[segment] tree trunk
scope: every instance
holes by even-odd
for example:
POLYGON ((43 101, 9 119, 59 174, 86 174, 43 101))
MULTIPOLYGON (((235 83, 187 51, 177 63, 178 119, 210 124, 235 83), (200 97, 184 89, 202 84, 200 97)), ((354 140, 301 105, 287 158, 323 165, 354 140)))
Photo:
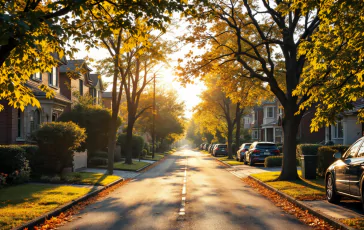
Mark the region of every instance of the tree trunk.
POLYGON ((132 134, 133 128, 133 120, 128 119, 127 133, 126 138, 125 155, 125 164, 132 164, 132 142, 133 132, 132 134))
POLYGON ((241 126, 240 128, 241 122, 241 117, 237 117, 236 124, 236 132, 235 137, 236 149, 237 151, 240 147, 240 134, 241 126))
POLYGON ((233 128, 234 128, 232 124, 228 124, 228 159, 233 159, 232 150, 233 134, 233 128))
POLYGON ((282 168, 281 173, 278 180, 282 180, 286 181, 295 180, 299 179, 297 172, 296 159, 296 138, 298 130, 302 115, 294 116, 295 111, 290 112, 289 110, 294 110, 287 107, 285 110, 285 116, 282 123, 283 129, 284 140, 283 145, 283 157, 282 168))
POLYGON ((108 145, 108 170, 107 170, 109 175, 112 175, 113 173, 114 154, 116 141, 116 132, 117 112, 115 113, 113 110, 112 114, 112 118, 109 126, 108 145))

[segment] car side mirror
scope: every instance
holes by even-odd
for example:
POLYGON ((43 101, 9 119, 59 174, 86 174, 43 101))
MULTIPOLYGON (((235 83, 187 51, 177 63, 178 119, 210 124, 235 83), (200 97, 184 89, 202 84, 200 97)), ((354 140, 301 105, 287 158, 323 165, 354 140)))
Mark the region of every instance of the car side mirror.
POLYGON ((341 152, 337 152, 332 156, 337 159, 341 159, 342 157, 342 156, 341 152))

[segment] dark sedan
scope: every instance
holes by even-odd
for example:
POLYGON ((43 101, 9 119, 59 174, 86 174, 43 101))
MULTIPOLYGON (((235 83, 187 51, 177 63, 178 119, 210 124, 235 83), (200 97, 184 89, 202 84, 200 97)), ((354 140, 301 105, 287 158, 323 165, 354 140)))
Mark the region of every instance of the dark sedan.
POLYGON ((334 157, 338 159, 337 161, 330 165, 326 172, 325 177, 326 192, 327 200, 332 203, 339 202, 342 196, 350 197, 361 201, 364 209, 363 200, 364 193, 363 190, 363 185, 364 181, 363 177, 364 169, 364 138, 361 138, 353 144, 350 147, 343 155, 339 152, 334 154, 334 157))
POLYGON ((275 143, 269 142, 253 142, 249 148, 245 155, 244 163, 247 164, 249 163, 250 167, 256 163, 264 163, 266 157, 272 156, 276 156, 280 155, 280 153, 275 143))
POLYGON ((240 147, 238 151, 237 150, 236 160, 240 162, 243 162, 245 157, 245 154, 248 150, 251 144, 252 143, 243 143, 240 147))
POLYGON ((227 156, 228 152, 227 151, 227 145, 225 144, 216 144, 214 147, 212 154, 214 156, 222 155, 227 156))

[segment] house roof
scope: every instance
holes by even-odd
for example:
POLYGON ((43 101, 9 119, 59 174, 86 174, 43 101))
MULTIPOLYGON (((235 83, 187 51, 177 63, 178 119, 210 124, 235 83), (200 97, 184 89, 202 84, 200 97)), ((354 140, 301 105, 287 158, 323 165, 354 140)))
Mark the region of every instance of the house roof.
POLYGON ((90 73, 92 70, 92 69, 88 67, 86 61, 83 59, 79 59, 77 60, 68 60, 66 65, 62 65, 60 68, 60 72, 63 72, 76 71, 77 68, 83 68, 89 71, 90 73))
POLYGON ((351 103, 353 107, 351 110, 344 111, 343 114, 346 115, 352 115, 353 113, 357 113, 359 110, 364 108, 364 98, 360 98, 356 101, 351 103))
POLYGON ((100 86, 100 90, 103 91, 103 87, 101 75, 97 73, 95 74, 90 74, 91 84, 94 87, 96 87, 99 82, 101 84, 99 84, 100 86))
MULTIPOLYGON (((26 86, 30 89, 31 89, 35 97, 46 97, 46 93, 39 89, 37 85, 31 81, 29 81, 24 85, 26 86)), ((56 100, 70 104, 73 102, 66 97, 61 94, 56 92, 54 96, 55 97, 50 99, 56 99, 56 100)))

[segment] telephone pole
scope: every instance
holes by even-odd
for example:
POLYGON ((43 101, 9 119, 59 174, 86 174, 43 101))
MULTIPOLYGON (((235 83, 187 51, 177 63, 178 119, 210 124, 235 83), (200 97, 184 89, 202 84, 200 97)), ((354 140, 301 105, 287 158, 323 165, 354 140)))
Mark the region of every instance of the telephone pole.
POLYGON ((154 159, 155 153, 155 144, 156 140, 155 131, 155 121, 156 105, 156 87, 156 74, 154 74, 153 85, 154 85, 153 90, 153 105, 152 122, 152 159, 154 159))

